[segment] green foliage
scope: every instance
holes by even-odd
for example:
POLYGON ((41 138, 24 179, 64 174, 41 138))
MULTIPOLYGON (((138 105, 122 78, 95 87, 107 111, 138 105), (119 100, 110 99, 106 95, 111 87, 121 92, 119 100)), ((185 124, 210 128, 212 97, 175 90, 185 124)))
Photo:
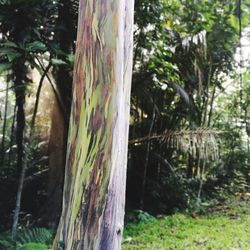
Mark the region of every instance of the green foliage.
POLYGON ((127 223, 131 223, 146 222, 146 221, 154 219, 154 217, 148 213, 144 211, 140 210, 135 210, 127 214, 126 215, 125 221, 127 221, 127 223))
POLYGON ((29 243, 25 244, 17 248, 17 250, 47 250, 48 248, 48 246, 40 243, 29 243))
POLYGON ((55 65, 62 65, 67 63, 60 59, 52 59, 52 64, 55 65))
POLYGON ((6 71, 11 69, 11 64, 9 63, 4 63, 0 64, 0 74, 4 73, 6 71))
POLYGON ((12 249, 14 250, 14 245, 15 245, 11 237, 8 233, 3 233, 1 234, 0 235, 0 249, 5 249, 12 250, 12 249))
POLYGON ((13 250, 17 248, 18 249, 26 250, 37 249, 47 249, 47 245, 51 243, 52 243, 53 237, 51 230, 44 228, 33 228, 29 229, 19 230, 16 238, 14 242, 9 233, 5 233, 0 235, 0 247, 3 247, 4 249, 13 250))
POLYGON ((50 243, 52 239, 52 232, 49 230, 45 228, 30 228, 32 229, 27 229, 23 230, 18 233, 16 241, 21 244, 23 244, 31 242, 41 243, 45 244, 46 243, 50 243))
POLYGON ((45 44, 39 41, 35 41, 31 43, 28 43, 26 46, 26 50, 30 52, 38 52, 36 51, 40 52, 48 50, 47 49, 45 44))

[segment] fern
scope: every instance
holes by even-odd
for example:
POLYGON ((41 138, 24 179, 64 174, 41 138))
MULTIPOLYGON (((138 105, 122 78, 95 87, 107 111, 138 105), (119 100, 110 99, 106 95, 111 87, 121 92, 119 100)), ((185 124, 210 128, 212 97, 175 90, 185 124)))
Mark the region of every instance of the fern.
POLYGON ((24 244, 32 242, 44 244, 50 243, 52 240, 52 232, 49 230, 45 228, 34 228, 30 229, 26 229, 19 232, 17 236, 16 242, 23 245, 24 244))
POLYGON ((42 250, 47 249, 46 245, 51 243, 52 241, 52 236, 53 236, 51 231, 45 228, 30 228, 32 229, 28 229, 20 230, 18 233, 15 241, 13 241, 9 233, 4 233, 0 235, 0 249, 13 250, 42 250))
POLYGON ((0 240, 0 249, 6 249, 11 250, 9 249, 14 249, 14 243, 8 240, 0 240))
POLYGON ((9 250, 14 249, 15 243, 12 239, 10 235, 6 233, 4 233, 0 235, 0 249, 7 249, 9 250))

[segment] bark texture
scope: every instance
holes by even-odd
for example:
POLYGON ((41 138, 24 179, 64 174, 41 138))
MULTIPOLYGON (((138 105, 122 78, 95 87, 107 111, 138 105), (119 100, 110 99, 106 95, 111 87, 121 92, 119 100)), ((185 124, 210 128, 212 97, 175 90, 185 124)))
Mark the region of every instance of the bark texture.
POLYGON ((77 249, 91 250, 95 249, 112 250, 120 249, 123 226, 126 174, 130 93, 132 60, 133 10, 133 0, 80 0, 79 19, 73 89, 73 97, 68 140, 64 187, 63 208, 56 238, 54 244, 54 249, 62 249, 72 250, 77 249))

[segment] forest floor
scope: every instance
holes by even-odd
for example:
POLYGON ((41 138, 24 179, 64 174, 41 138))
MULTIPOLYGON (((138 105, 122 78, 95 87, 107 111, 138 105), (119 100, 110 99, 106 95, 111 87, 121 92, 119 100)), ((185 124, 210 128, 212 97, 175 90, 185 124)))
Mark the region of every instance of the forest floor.
POLYGON ((179 213, 169 216, 160 216, 160 218, 152 218, 144 222, 129 224, 125 228, 123 245, 122 250, 204 250, 208 249, 215 250, 250 250, 250 194, 246 194, 246 195, 236 198, 225 203, 219 203, 208 209, 206 214, 202 215, 198 215, 194 213, 189 213, 185 214, 179 213))

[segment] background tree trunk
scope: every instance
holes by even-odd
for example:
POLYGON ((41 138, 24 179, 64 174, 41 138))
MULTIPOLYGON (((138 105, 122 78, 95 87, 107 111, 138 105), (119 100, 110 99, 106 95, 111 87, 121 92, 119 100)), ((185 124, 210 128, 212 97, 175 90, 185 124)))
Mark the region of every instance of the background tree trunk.
POLYGON ((124 214, 125 184, 129 118, 130 89, 131 81, 132 55, 132 39, 133 1, 117 0, 104 1, 80 0, 79 21, 76 54, 73 89, 73 97, 68 140, 67 157, 64 186, 63 209, 53 249, 59 249, 61 244, 67 250, 80 249, 120 249, 124 214))
POLYGON ((17 155, 17 167, 19 174, 22 170, 23 163, 24 147, 24 140, 25 118, 25 113, 24 109, 25 99, 25 87, 24 82, 26 78, 26 70, 24 64, 24 60, 21 59, 17 60, 13 68, 13 72, 15 72, 14 86, 15 86, 16 105, 17 109, 16 120, 16 133, 17 155))
POLYGON ((56 99, 55 101, 54 99, 52 115, 51 129, 48 148, 49 164, 49 172, 47 189, 48 195, 45 203, 40 212, 39 211, 40 215, 43 219, 43 223, 47 224, 51 227, 55 229, 57 228, 60 217, 62 201, 63 186, 65 159, 65 120, 62 112, 56 99))
POLYGON ((12 232, 12 236, 13 240, 16 237, 19 215, 21 208, 21 201, 23 188, 23 184, 25 176, 27 164, 26 165, 25 154, 24 134, 25 126, 25 112, 24 108, 25 102, 25 85, 24 85, 26 78, 26 71, 25 62, 24 58, 22 58, 17 60, 13 67, 13 72, 15 72, 15 77, 14 81, 16 101, 17 112, 16 117, 16 133, 17 155, 17 169, 19 176, 19 181, 17 193, 16 204, 13 217, 12 232))
MULTIPOLYGON (((48 195, 43 207, 40 212, 43 222, 56 229, 60 218, 62 199, 64 174, 64 170, 66 158, 67 137, 69 122, 69 117, 71 105, 72 87, 72 73, 67 65, 58 65, 58 69, 54 72, 56 83, 56 87, 60 96, 61 100, 63 100, 63 107, 61 107, 56 97, 54 103, 51 122, 51 127, 48 151, 49 159, 49 175, 47 189, 48 195)), ((56 33, 56 37, 58 41, 60 50, 63 52, 62 55, 58 55, 58 59, 66 60, 66 56, 73 52, 74 48, 75 34, 74 18, 72 12, 72 0, 60 0, 58 7, 58 16, 56 33)))
POLYGON ((6 86, 6 90, 5 103, 4 118, 3 123, 2 138, 1 151, 0 162, 0 166, 1 168, 4 164, 5 154, 5 143, 6 129, 7 119, 8 105, 9 89, 9 81, 7 81, 6 86))

